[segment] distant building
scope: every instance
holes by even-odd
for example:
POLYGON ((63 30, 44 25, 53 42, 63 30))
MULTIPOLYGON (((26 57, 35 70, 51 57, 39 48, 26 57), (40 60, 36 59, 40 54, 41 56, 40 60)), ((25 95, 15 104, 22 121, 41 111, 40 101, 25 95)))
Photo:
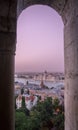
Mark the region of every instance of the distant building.
POLYGON ((24 94, 29 94, 29 89, 25 88, 24 90, 24 94))
POLYGON ((31 108, 37 104, 38 97, 36 96, 31 95, 27 97, 25 97, 26 108, 29 110, 31 110, 31 108))
POLYGON ((43 80, 41 80, 40 86, 41 88, 45 88, 45 86, 43 80))
POLYGON ((20 95, 21 93, 21 89, 19 85, 15 85, 15 95, 20 95))
POLYGON ((17 109, 21 108, 22 106, 22 95, 19 95, 16 99, 16 103, 17 109))
MULTIPOLYGON (((27 109, 30 110, 31 110, 31 108, 37 104, 38 98, 39 97, 31 95, 25 94, 27 95, 23 95, 25 98, 25 104, 27 109)), ((22 95, 19 95, 16 99, 16 103, 17 109, 20 109, 22 107, 22 95)))

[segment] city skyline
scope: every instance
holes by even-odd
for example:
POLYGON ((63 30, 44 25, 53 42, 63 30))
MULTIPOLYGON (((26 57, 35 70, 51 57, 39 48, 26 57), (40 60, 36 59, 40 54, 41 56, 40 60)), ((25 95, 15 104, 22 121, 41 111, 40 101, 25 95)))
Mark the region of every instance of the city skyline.
POLYGON ((61 18, 57 13, 56 11, 49 7, 47 6, 37 5, 35 6, 31 6, 22 12, 18 19, 17 26, 17 45, 16 56, 15 71, 18 72, 42 72, 45 70, 53 72, 55 71, 62 72, 64 71, 64 52, 63 27, 63 23, 61 18))

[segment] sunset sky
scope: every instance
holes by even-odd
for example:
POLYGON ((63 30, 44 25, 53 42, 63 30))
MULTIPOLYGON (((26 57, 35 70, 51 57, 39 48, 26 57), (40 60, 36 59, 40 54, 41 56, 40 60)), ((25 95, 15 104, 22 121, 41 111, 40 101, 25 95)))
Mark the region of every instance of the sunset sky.
POLYGON ((17 26, 17 47, 15 61, 16 61, 15 66, 15 71, 18 72, 39 72, 39 71, 42 72, 46 70, 49 71, 53 72, 55 71, 59 71, 63 72, 64 70, 64 49, 63 30, 63 23, 61 18, 56 11, 51 8, 47 6, 37 5, 33 6, 31 6, 24 10, 21 14, 18 19, 17 26))

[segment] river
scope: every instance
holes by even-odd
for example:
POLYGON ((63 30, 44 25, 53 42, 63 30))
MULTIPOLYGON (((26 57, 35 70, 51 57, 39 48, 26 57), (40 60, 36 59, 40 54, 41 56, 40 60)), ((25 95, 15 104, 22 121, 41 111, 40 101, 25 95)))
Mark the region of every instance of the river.
MULTIPOLYGON (((55 88, 60 89, 58 88, 63 88, 64 86, 64 81, 59 81, 55 82, 49 81, 44 81, 44 84, 49 88, 53 88, 51 87, 55 88)), ((17 78, 16 76, 15 81, 15 82, 24 83, 22 84, 26 85, 27 81, 31 84, 41 85, 40 84, 41 81, 39 80, 28 79, 22 78, 17 78)))

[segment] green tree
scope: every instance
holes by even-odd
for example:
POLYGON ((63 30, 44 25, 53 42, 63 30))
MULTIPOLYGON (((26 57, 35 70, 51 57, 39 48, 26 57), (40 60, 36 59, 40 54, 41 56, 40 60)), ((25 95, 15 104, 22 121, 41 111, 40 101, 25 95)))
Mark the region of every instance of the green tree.
POLYGON ((52 124, 51 118, 53 114, 53 110, 52 107, 53 109, 52 104, 52 98, 48 97, 48 98, 43 101, 45 102, 38 102, 37 106, 35 107, 31 114, 33 117, 34 118, 40 123, 39 125, 40 127, 39 128, 49 127, 47 128, 50 130, 53 126, 53 122, 52 124))
POLYGON ((28 124, 28 129, 30 130, 41 130, 41 119, 40 115, 41 117, 39 110, 38 112, 35 106, 34 109, 32 109, 31 113, 30 111, 30 116, 28 124), (32 129, 30 129, 30 128, 31 128, 32 129))
POLYGON ((25 101, 25 97, 22 96, 22 108, 26 108, 25 101))
POLYGON ((43 101, 45 102, 38 102, 37 106, 35 106, 29 113, 31 114, 27 115, 26 110, 25 103, 25 99, 23 96, 22 101, 22 108, 18 110, 16 110, 17 114, 16 112, 16 130, 50 130, 54 127, 55 127, 59 130, 64 130, 64 109, 61 108, 63 107, 59 104, 59 100, 58 99, 52 100, 52 98, 48 97, 48 98, 43 101), (58 113, 57 110, 56 112, 57 108, 59 108, 59 109, 58 113), (22 124, 21 122, 22 119, 22 124))
POLYGON ((64 130, 64 106, 62 105, 60 105, 60 103, 58 99, 54 99, 53 106, 53 112, 54 110, 53 118, 53 122, 55 127, 59 130, 64 130))
POLYGON ((17 112, 16 110, 15 115, 15 130, 26 130, 27 123, 25 122, 27 122, 26 115, 22 112, 17 112))
POLYGON ((64 113, 63 112, 61 113, 57 113, 59 114, 55 115, 53 119, 54 125, 58 130, 64 130, 64 113))
POLYGON ((25 97, 22 97, 22 109, 21 107, 22 112, 24 112, 26 116, 29 116, 29 111, 26 107, 25 101, 25 97))
POLYGON ((16 98, 19 96, 15 96, 14 105, 15 103, 15 111, 17 109, 16 102, 16 98))
POLYGON ((60 102, 59 102, 58 98, 57 98, 53 100, 53 108, 56 109, 58 108, 60 102))

